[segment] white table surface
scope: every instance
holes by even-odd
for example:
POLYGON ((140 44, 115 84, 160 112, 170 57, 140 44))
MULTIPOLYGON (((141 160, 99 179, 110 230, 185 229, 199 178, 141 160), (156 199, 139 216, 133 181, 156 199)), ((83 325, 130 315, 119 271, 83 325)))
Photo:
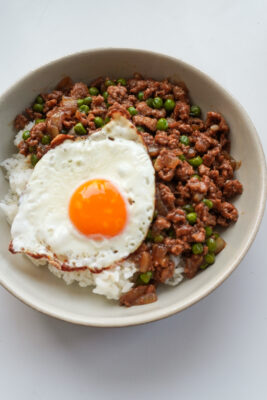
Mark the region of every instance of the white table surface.
MULTIPOLYGON (((101 329, 76 326, 47 317, 29 308, 0 288, 0 399, 38 400, 43 399, 187 399, 257 399, 267 399, 267 264, 266 250, 267 220, 265 216, 256 240, 239 267, 223 285, 198 304, 183 312, 168 319, 143 326, 118 329, 101 329)), ((230 91, 246 108, 256 127, 267 153, 267 46, 267 2, 255 0, 188 1, 162 0, 107 1, 27 0, 0 0, 0 45, 1 61, 0 92, 4 91, 15 80, 37 66, 69 53, 89 48, 114 46, 151 49, 181 58, 206 72, 230 91)))

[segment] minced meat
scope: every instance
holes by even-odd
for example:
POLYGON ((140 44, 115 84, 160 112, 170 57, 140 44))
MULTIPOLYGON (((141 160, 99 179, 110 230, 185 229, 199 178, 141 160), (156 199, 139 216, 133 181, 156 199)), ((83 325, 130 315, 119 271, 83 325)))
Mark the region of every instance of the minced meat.
POLYGON ((137 276, 134 288, 121 296, 120 303, 126 306, 146 304, 157 300, 156 286, 173 277, 175 267, 172 257, 181 255, 184 261, 184 273, 187 278, 192 279, 199 270, 204 269, 214 262, 216 254, 224 248, 225 242, 214 229, 218 226, 227 227, 238 220, 238 210, 229 200, 243 192, 242 184, 233 175, 238 164, 229 154, 230 145, 229 128, 224 118, 220 113, 212 111, 208 112, 206 118, 202 118, 199 106, 191 104, 187 89, 184 83, 172 83, 167 80, 159 81, 145 78, 136 73, 132 78, 115 80, 101 77, 94 80, 89 86, 82 82, 74 83, 68 76, 62 80, 54 91, 40 94, 33 104, 15 118, 14 125, 17 130, 21 130, 30 121, 35 120, 36 124, 18 145, 21 154, 32 157, 34 165, 50 149, 69 139, 75 140, 80 135, 90 135, 108 122, 117 111, 132 121, 142 136, 155 169, 156 183, 156 200, 155 215, 146 239, 135 253, 129 256, 138 263, 140 272, 137 276))

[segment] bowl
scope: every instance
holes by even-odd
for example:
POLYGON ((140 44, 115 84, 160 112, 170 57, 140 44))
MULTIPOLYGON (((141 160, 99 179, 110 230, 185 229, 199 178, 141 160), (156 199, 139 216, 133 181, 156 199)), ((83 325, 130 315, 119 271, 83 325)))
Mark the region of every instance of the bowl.
MULTIPOLYGON (((116 301, 108 301, 104 297, 92 294, 90 289, 74 285, 68 286, 61 280, 52 275, 47 268, 36 267, 22 255, 12 255, 7 251, 10 238, 10 228, 1 212, 0 219, 0 282, 9 292, 28 305, 41 312, 60 319, 74 323, 92 326, 107 327, 127 326, 145 323, 163 318, 183 310, 200 300, 214 290, 233 272, 247 252, 255 237, 263 215, 266 197, 266 170, 264 154, 256 130, 242 106, 216 82, 194 67, 172 57, 143 50, 125 49, 96 49, 70 55, 52 62, 31 72, 12 86, 0 97, 0 117, 1 135, 0 162, 16 151, 13 144, 14 132, 12 125, 13 118, 30 104, 39 93, 52 89, 63 76, 69 75, 76 81, 89 81, 101 75, 112 77, 129 77, 135 72, 139 72, 148 77, 159 79, 167 77, 173 80, 184 81, 188 87, 193 103, 200 105, 204 113, 210 110, 219 111, 224 115, 230 126, 232 146, 231 153, 236 160, 241 160, 242 166, 237 172, 237 177, 243 183, 244 193, 234 201, 240 215, 238 222, 227 229, 224 235, 227 245, 212 267, 207 269, 191 280, 186 280, 176 287, 163 287, 159 289, 158 301, 148 305, 129 308, 120 307, 116 301)), ((0 198, 5 195, 8 185, 1 173, 0 182, 0 198)))

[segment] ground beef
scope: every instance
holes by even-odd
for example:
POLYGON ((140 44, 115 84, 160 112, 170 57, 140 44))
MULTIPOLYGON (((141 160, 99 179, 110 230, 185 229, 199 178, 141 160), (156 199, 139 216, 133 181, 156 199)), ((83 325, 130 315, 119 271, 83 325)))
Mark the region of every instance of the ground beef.
POLYGON ((184 223, 186 223, 186 215, 185 211, 180 208, 177 208, 170 212, 169 212, 167 216, 168 220, 169 220, 175 224, 179 224, 180 225, 184 223))
POLYGON ((178 101, 175 106, 173 115, 175 119, 180 119, 183 121, 188 121, 189 118, 190 108, 189 104, 184 103, 186 102, 178 101))
POLYGON ((129 79, 128 81, 128 85, 130 93, 137 94, 139 93, 137 92, 144 91, 148 86, 148 81, 144 80, 134 79, 129 79))
POLYGON ((20 115, 17 115, 14 121, 14 126, 17 131, 24 129, 25 125, 29 122, 26 116, 22 114, 18 114, 20 115))
POLYGON ((44 111, 45 113, 49 111, 49 110, 54 108, 57 104, 57 100, 55 99, 50 99, 52 100, 47 100, 45 103, 44 107, 44 111))
POLYGON ((188 181, 186 185, 190 191, 192 196, 194 196, 195 193, 198 193, 206 195, 208 190, 208 186, 203 180, 199 180, 198 177, 191 177, 188 181))
POLYGON ((168 145, 169 139, 168 134, 164 131, 157 131, 156 135, 155 136, 155 143, 157 143, 159 145, 164 146, 168 145))
POLYGON ((168 219, 162 216, 158 216, 154 222, 153 225, 153 230, 159 232, 166 229, 170 228, 171 224, 168 220, 168 219))
POLYGON ((52 100, 56 100, 57 102, 57 103, 62 99, 63 93, 63 92, 59 90, 55 90, 50 93, 46 94, 44 94, 42 96, 43 98, 48 101, 52 100))
POLYGON ((174 239, 167 237, 164 242, 165 246, 167 247, 169 252, 174 255, 177 256, 181 255, 183 252, 190 249, 190 245, 188 243, 181 239, 174 239))
POLYGON ((123 86, 110 86, 107 88, 108 96, 108 102, 109 104, 113 104, 115 102, 121 103, 127 96, 127 88, 123 86))
POLYGON ((112 117, 113 114, 117 112, 120 112, 125 118, 130 119, 131 116, 129 112, 125 106, 120 104, 121 103, 116 102, 113 104, 108 108, 107 117, 112 117))
POLYGON ((174 208, 175 202, 175 196, 174 194, 168 186, 162 183, 158 183, 156 190, 157 191, 156 200, 156 210, 163 215, 167 215, 165 214, 167 213, 162 210, 169 210, 174 208))
POLYGON ((238 218, 238 212, 236 208, 233 204, 226 202, 222 202, 219 210, 220 214, 226 219, 230 221, 236 222, 238 218))
POLYGON ((209 149, 210 145, 210 141, 208 137, 206 135, 202 134, 199 133, 199 137, 197 137, 195 144, 195 150, 199 153, 204 153, 209 149))
POLYGON ((179 163, 176 170, 176 176, 179 180, 183 182, 187 182, 194 173, 194 169, 193 168, 188 162, 184 161, 179 163))
POLYGON ((77 99, 84 98, 88 96, 88 86, 81 82, 79 83, 75 83, 70 92, 70 97, 77 99))
POLYGON ((179 161, 174 151, 165 149, 162 149, 154 164, 155 171, 158 173, 159 178, 160 178, 165 181, 171 181, 174 176, 176 167, 178 165, 179 161))
POLYGON ((200 242, 200 243, 205 241, 205 235, 206 237, 205 230, 205 229, 201 227, 202 228, 197 229, 197 231, 193 233, 192 233, 191 237, 192 235, 192 240, 195 242, 200 242))
POLYGON ((180 101, 187 103, 189 103, 189 97, 188 99, 187 89, 184 87, 178 86, 178 85, 173 87, 173 91, 174 99, 180 101))
POLYGON ((210 213, 208 207, 202 202, 201 202, 197 204, 195 208, 195 212, 196 212, 199 218, 205 226, 209 226, 214 227, 216 224, 216 217, 215 215, 210 213))
MULTIPOLYGON (((138 264, 139 268, 133 289, 121 296, 120 303, 126 306, 145 304, 156 301, 156 287, 173 276, 174 270, 173 256, 182 256, 185 264, 184 275, 190 279, 201 269, 206 268, 205 257, 208 251, 206 229, 214 229, 218 226, 227 227, 238 220, 238 211, 229 200, 243 191, 242 184, 233 176, 239 164, 229 154, 230 145, 229 128, 223 116, 219 112, 209 111, 205 120, 191 112, 189 95, 186 86, 182 82, 174 84, 167 80, 160 81, 146 79, 137 73, 123 84, 113 79, 114 84, 106 87, 107 77, 98 77, 89 86, 98 88, 99 93, 91 95, 86 84, 82 82, 75 83, 68 77, 63 78, 54 90, 48 93, 41 93, 37 102, 43 106, 29 107, 15 118, 14 125, 16 130, 22 130, 28 122, 39 119, 30 131, 30 136, 21 141, 18 146, 20 153, 26 156, 35 154, 39 160, 47 151, 68 139, 75 140, 77 136, 74 127, 78 122, 82 124, 88 136, 98 129, 95 118, 101 118, 104 125, 117 111, 134 123, 143 139, 155 169, 156 185, 155 215, 146 239, 130 258, 138 264), (151 103, 152 97, 161 97, 163 107, 155 108, 151 103), (160 118, 165 118, 167 123, 166 129, 157 130, 157 123, 160 118), (174 100, 174 106, 172 111, 165 110, 164 104, 166 99, 174 100), (202 254, 194 254, 193 247, 195 243, 202 244, 202 254), (149 274, 150 280, 148 284, 143 284, 142 274, 149 274), (80 107, 85 97, 87 107, 80 107), (50 138, 49 142, 42 140, 45 135, 50 138)), ((226 245, 220 237, 220 251, 226 245)), ((218 235, 211 232, 212 237, 216 242, 218 235)))
POLYGON ((242 185, 239 181, 235 179, 236 180, 227 180, 224 185, 223 190, 223 194, 225 197, 226 198, 230 198, 234 196, 242 193, 243 189, 242 185))
POLYGON ((208 112, 207 115, 206 122, 205 124, 206 128, 210 128, 209 131, 210 134, 215 135, 219 132, 227 133, 229 132, 229 128, 225 120, 222 115, 216 112, 208 112))
POLYGON ((154 132, 156 131, 157 119, 148 117, 146 117, 139 115, 137 115, 133 117, 133 121, 136 126, 143 126, 149 130, 150 131, 154 132))
POLYGON ((165 109, 154 109, 149 106, 148 106, 146 102, 141 102, 137 104, 136 108, 138 112, 144 116, 152 116, 158 119, 160 118, 164 118, 166 115, 166 113, 165 109))

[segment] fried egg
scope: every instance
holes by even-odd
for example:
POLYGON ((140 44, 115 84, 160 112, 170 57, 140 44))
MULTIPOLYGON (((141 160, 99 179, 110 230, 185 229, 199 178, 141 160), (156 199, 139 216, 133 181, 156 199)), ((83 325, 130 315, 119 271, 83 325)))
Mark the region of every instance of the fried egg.
POLYGON ((65 270, 74 270, 80 268, 86 268, 96 272, 115 265, 136 250, 145 238, 154 213, 155 195, 155 182, 154 169, 142 139, 134 126, 124 117, 118 115, 100 131, 87 138, 74 141, 67 141, 46 153, 35 167, 24 192, 20 199, 18 211, 11 228, 11 251, 25 253, 33 257, 46 259, 58 268, 65 270))

